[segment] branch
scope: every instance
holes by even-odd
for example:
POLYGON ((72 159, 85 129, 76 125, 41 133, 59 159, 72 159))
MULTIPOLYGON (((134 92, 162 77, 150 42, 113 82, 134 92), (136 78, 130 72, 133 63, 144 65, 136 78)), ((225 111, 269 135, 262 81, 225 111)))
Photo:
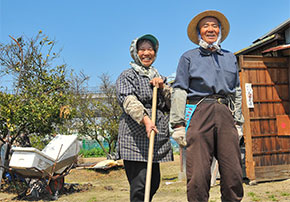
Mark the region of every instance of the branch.
POLYGON ((10 38, 16 42, 20 50, 21 54, 21 67, 23 64, 23 51, 21 46, 17 40, 10 35, 9 36, 10 38))
POLYGON ((20 126, 18 130, 16 135, 15 136, 11 138, 11 140, 10 144, 12 145, 15 139, 19 136, 21 131, 25 128, 31 124, 25 124, 21 126, 20 126))
MULTIPOLYGON (((10 39, 11 37, 13 41, 14 40, 17 44, 20 50, 21 54, 21 63, 20 67, 24 66, 23 65, 23 51, 20 45, 17 40, 10 35, 9 34, 10 39)), ((18 95, 19 85, 20 87, 20 82, 22 76, 22 72, 20 69, 20 75, 19 76, 20 80, 19 79, 18 85, 16 91, 16 95, 18 95)))

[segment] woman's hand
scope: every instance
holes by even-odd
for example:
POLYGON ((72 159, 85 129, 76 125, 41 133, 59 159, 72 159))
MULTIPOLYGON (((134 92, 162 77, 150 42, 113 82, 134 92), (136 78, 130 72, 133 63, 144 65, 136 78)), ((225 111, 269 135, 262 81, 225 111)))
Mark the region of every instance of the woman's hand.
POLYGON ((155 131, 156 134, 159 133, 159 132, 156 127, 155 125, 150 118, 146 115, 143 117, 142 123, 145 125, 146 129, 147 137, 150 138, 150 135, 152 130, 155 131))
POLYGON ((152 85, 157 87, 158 88, 163 88, 164 86, 164 82, 162 78, 156 77, 154 78, 149 82, 152 84, 152 85))

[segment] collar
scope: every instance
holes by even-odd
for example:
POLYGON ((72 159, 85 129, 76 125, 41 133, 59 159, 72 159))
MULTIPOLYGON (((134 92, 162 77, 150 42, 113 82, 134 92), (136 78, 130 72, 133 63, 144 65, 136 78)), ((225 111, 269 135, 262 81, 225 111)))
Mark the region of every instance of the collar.
POLYGON ((223 51, 222 50, 222 49, 217 50, 215 51, 211 51, 207 49, 202 48, 204 47, 199 47, 200 54, 204 56, 209 56, 214 53, 216 53, 220 55, 224 55, 223 51))

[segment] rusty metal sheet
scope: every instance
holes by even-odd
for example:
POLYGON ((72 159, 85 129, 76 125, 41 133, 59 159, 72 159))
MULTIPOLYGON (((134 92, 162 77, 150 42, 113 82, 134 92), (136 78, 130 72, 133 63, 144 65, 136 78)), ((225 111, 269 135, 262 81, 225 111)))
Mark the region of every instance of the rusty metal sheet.
POLYGON ((264 53, 270 52, 274 51, 272 52, 277 51, 286 49, 290 49, 290 44, 286 44, 288 45, 281 45, 267 49, 261 52, 264 53))

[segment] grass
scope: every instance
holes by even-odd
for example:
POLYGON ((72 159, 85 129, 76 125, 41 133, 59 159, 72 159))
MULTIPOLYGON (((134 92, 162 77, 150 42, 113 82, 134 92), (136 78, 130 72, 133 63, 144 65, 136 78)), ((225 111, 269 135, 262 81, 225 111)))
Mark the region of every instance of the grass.
MULTIPOLYGON (((85 169, 75 168, 77 169, 72 169, 69 175, 65 176, 65 183, 81 184, 82 185, 90 184, 93 186, 88 186, 89 189, 84 191, 76 192, 60 196, 57 202, 101 202, 124 201, 129 201, 129 197, 130 191, 128 182, 123 168, 113 169, 103 172, 85 169)), ((153 199, 152 202, 182 202, 187 201, 186 190, 186 179, 179 179, 180 175, 180 164, 179 157, 175 155, 175 161, 171 162, 161 163, 161 182, 160 187, 153 199)), ((290 178, 289 180, 277 181, 263 183, 259 183, 255 186, 251 186, 244 183, 244 197, 242 202, 277 202, 275 201, 283 202, 290 201, 290 178)), ((217 185, 211 188, 209 202, 220 202, 221 194, 220 192, 219 179, 217 185)), ((15 200, 12 199, 17 195, 14 193, 0 192, 0 201, 6 202, 15 200)), ((98 162, 104 159, 106 159, 103 157, 89 160, 93 162, 98 162)), ((46 201, 40 200, 37 202, 44 202, 46 201)))
POLYGON ((97 202, 97 198, 95 197, 93 197, 86 202, 97 202))
POLYGON ((258 197, 257 196, 254 192, 249 192, 247 195, 252 198, 250 199, 253 201, 260 201, 260 198, 258 197))
POLYGON ((267 197, 270 199, 272 200, 270 201, 277 201, 276 196, 275 195, 271 195, 267 197))
POLYGON ((281 196, 290 196, 290 193, 284 192, 283 193, 282 191, 281 196))

